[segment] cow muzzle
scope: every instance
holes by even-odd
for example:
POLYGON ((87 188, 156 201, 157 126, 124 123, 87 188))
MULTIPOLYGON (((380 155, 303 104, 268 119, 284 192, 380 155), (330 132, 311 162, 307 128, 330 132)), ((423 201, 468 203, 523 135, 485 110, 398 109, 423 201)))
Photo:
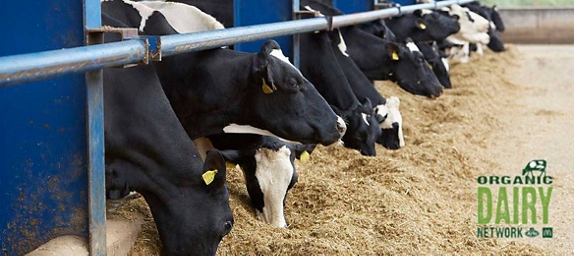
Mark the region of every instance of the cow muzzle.
POLYGON ((346 132, 347 128, 347 127, 344 121, 341 117, 338 116, 337 122, 336 127, 337 125, 337 129, 340 134, 341 137, 343 137, 346 132))

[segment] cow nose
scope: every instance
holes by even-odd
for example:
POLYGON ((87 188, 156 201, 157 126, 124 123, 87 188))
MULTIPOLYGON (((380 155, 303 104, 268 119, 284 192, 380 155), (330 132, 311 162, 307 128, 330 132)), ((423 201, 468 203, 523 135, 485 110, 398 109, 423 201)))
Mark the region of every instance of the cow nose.
POLYGON ((337 122, 337 129, 339 132, 341 136, 342 137, 345 133, 347 129, 347 127, 344 121, 341 117, 338 117, 337 122))

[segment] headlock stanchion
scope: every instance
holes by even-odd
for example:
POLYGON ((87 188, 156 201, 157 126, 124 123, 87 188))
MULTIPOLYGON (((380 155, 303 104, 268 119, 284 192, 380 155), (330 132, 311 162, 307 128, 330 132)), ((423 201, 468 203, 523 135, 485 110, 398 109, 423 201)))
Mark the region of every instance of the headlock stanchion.
MULTIPOLYGON (((476 0, 453 0, 352 13, 374 8, 374 2, 333 0, 333 4, 348 15, 283 21, 287 19, 295 19, 294 12, 300 9, 298 0, 282 5, 289 15, 278 15, 277 22, 259 25, 241 26, 228 29, 166 36, 133 38, 126 41, 102 44, 102 34, 107 28, 101 27, 100 0, 84 0, 80 2, 61 0, 44 1, 0 1, 0 31, 4 32, 0 44, 0 201, 5 206, 0 215, 0 244, 3 254, 24 254, 50 239, 67 234, 89 237, 89 250, 92 255, 105 255, 105 205, 102 68, 143 63, 178 54, 321 30, 327 30, 413 12, 418 9, 433 9, 451 5, 468 3, 476 0), (27 38, 22 38, 22 30, 27 30, 27 38), (27 17, 24 23, 20 17, 27 17)), ((282 46, 286 55, 291 54, 289 39, 282 46)), ((298 63, 299 55, 295 44, 293 60, 298 63)), ((249 8, 235 6, 236 15, 249 8)), ((238 25, 258 23, 240 19, 238 25)), ((250 3, 255 0, 236 0, 235 3, 250 3)))

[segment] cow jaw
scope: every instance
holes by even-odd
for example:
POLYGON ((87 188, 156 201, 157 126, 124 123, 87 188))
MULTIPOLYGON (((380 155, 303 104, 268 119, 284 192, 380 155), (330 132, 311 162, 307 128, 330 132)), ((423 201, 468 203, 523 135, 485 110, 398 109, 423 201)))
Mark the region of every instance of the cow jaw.
POLYGON ((285 146, 283 146, 276 151, 266 148, 259 148, 255 154, 256 166, 255 175, 262 193, 264 205, 262 211, 256 210, 259 219, 267 223, 277 227, 287 227, 284 215, 284 207, 283 203, 290 183, 294 173, 294 168, 290 160, 291 151, 285 146))

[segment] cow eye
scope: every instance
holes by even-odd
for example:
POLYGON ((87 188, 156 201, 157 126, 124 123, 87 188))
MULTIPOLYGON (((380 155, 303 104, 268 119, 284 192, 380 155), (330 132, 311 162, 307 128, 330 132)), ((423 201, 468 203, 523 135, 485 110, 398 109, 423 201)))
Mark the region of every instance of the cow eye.
POLYGON ((297 81, 290 81, 286 84, 290 87, 291 87, 295 88, 299 86, 298 85, 297 81))
POLYGON ((233 223, 230 221, 226 221, 224 225, 224 231, 223 236, 228 235, 231 230, 233 226, 233 223))

